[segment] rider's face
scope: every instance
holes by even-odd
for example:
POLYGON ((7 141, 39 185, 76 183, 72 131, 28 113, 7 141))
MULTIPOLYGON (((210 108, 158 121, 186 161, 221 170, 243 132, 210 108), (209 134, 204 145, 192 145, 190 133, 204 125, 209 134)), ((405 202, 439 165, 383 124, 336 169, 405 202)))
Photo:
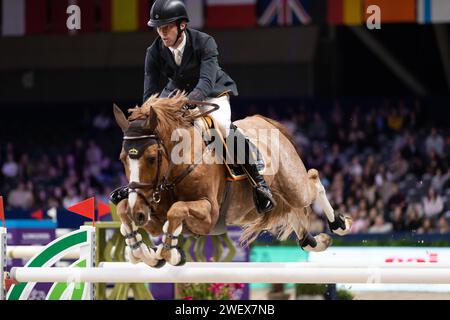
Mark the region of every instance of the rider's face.
MULTIPOLYGON (((157 28, 157 31, 163 42, 166 47, 171 47, 175 46, 175 40, 176 42, 178 32, 176 23, 174 22, 169 24, 161 26, 157 28)), ((181 29, 185 29, 185 23, 181 23, 181 29)), ((180 36, 179 42, 182 40, 180 36)))

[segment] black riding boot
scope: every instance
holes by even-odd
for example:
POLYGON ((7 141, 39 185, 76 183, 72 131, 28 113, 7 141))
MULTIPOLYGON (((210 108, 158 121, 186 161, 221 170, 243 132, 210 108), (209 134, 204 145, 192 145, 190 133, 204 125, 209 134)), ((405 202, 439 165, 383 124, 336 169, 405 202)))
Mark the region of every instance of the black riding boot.
POLYGON ((258 151, 256 147, 236 126, 232 125, 231 129, 235 131, 230 134, 234 134, 235 139, 235 146, 234 159, 235 163, 240 165, 246 173, 253 188, 253 197, 255 205, 259 213, 268 213, 277 205, 273 197, 271 191, 264 178, 259 172, 257 157, 258 151), (245 164, 239 163, 237 159, 239 154, 235 148, 240 144, 236 143, 236 139, 239 141, 245 141, 245 164))
POLYGON ((121 201, 128 198, 128 186, 123 186, 121 187, 120 187, 111 192, 109 199, 109 201, 116 205, 121 201))

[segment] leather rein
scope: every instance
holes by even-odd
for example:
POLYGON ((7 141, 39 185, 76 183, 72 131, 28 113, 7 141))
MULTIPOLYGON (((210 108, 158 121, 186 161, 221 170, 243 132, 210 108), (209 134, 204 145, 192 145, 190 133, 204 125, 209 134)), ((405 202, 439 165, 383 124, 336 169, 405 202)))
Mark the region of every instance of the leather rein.
MULTIPOLYGON (((158 145, 157 162, 157 171, 153 183, 133 182, 129 183, 128 188, 128 193, 135 193, 142 198, 148 207, 155 210, 161 200, 161 195, 163 191, 169 191, 172 199, 170 200, 175 201, 176 197, 174 189, 176 185, 182 181, 186 177, 196 168, 198 164, 191 164, 178 176, 171 181, 169 179, 171 173, 175 165, 172 160, 164 143, 157 134, 149 134, 151 135, 131 136, 124 136, 122 140, 140 140, 144 139, 155 140, 158 145), (163 153, 164 152, 166 157, 169 161, 169 167, 165 174, 161 178, 161 169, 163 153), (153 188, 153 192, 149 200, 141 190, 149 189, 153 188)), ((187 100, 186 104, 205 106, 212 106, 212 108, 195 116, 195 118, 201 118, 219 109, 217 104, 198 101, 187 100)), ((183 107, 183 116, 188 109, 183 107)))

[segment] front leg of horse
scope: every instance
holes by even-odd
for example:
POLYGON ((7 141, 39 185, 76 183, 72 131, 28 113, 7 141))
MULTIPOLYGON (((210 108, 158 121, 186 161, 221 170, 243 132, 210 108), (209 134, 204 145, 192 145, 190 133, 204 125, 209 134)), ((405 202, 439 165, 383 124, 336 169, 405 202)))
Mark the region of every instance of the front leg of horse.
POLYGON ((136 264, 140 262, 143 262, 150 266, 155 267, 160 267, 165 264, 165 261, 157 259, 156 254, 156 248, 150 248, 143 242, 142 237, 138 232, 138 228, 130 218, 127 214, 127 200, 122 200, 117 206, 117 213, 121 221, 120 232, 124 237, 127 245, 126 249, 126 254, 129 259, 131 263, 136 264))
POLYGON ((162 243, 158 246, 156 254, 158 259, 163 259, 172 265, 183 265, 186 261, 185 255, 181 248, 178 245, 183 229, 183 222, 185 221, 191 231, 196 234, 208 234, 212 228, 211 209, 211 203, 207 200, 200 200, 196 201, 191 201, 187 202, 181 201, 174 203, 167 213, 167 220, 163 227, 163 234, 162 243))

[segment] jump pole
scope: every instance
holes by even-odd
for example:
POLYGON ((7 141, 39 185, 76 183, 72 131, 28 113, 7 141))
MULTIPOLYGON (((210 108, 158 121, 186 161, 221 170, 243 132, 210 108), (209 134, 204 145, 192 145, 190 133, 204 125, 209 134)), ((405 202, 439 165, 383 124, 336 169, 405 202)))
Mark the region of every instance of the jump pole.
MULTIPOLYGON (((95 235, 95 228, 91 226, 82 226, 80 229, 67 234, 51 242, 32 258, 27 263, 23 269, 30 271, 41 269, 50 269, 51 274, 55 268, 48 268, 65 257, 74 250, 79 250, 79 258, 76 262, 65 269, 77 269, 90 268, 94 267, 96 242, 95 235)), ((74 299, 79 299, 94 300, 94 283, 82 281, 77 281, 76 277, 68 280, 63 283, 55 281, 47 296, 47 300, 74 299), (73 284, 80 284, 77 286, 73 284)), ((19 283, 12 286, 7 295, 7 300, 20 300, 27 299, 37 281, 18 281, 19 283)), ((4 251, 6 258, 6 247, 4 251)))
POLYGON ((135 265, 111 267, 111 264, 96 268, 12 268, 11 277, 18 281, 49 282, 69 282, 75 279, 80 282, 103 283, 305 283, 315 284, 340 283, 362 283, 429 284, 450 284, 450 268, 435 268, 419 267, 415 268, 353 267, 345 267, 337 268, 332 266, 319 268, 311 267, 299 268, 297 264, 284 263, 282 268, 279 264, 271 265, 267 263, 260 265, 256 263, 248 263, 234 267, 232 263, 187 263, 183 266, 178 267, 168 266, 158 269, 140 265, 135 265))
POLYGON ((6 265, 7 261, 6 262, 7 257, 6 253, 7 235, 7 229, 3 227, 0 227, 0 301, 5 299, 6 295, 5 280, 6 265))

